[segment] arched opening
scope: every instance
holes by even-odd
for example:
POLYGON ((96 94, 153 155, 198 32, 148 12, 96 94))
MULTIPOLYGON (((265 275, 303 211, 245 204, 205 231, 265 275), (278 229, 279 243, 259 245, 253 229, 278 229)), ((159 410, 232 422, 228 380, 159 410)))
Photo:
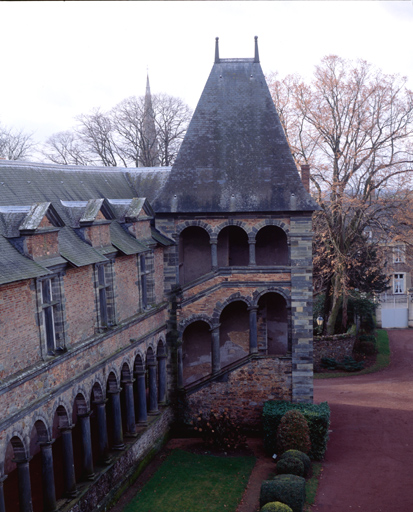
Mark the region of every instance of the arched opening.
POLYGON ((186 284, 211 271, 211 251, 209 234, 203 228, 196 226, 190 226, 182 231, 179 238, 179 258, 180 280, 180 284, 186 284))
POLYGON ((153 350, 150 346, 147 351, 146 357, 147 375, 147 397, 148 413, 153 415, 159 413, 158 408, 158 403, 157 368, 157 361, 153 350))
MULTIPOLYGON (((69 418, 66 410, 64 406, 60 405, 56 409, 53 420, 52 435, 53 439, 55 440, 52 446, 53 453, 56 500, 61 498, 66 494, 65 477, 65 473, 64 475, 66 461, 65 460, 64 440, 62 432, 70 428, 69 418)), ((73 446, 71 446, 72 450, 72 459, 73 457, 73 446)), ((70 430, 70 438, 71 436, 71 428, 70 430)))
POLYGON ((25 447, 22 441, 18 436, 14 436, 7 445, 5 457, 4 471, 7 477, 3 484, 5 504, 6 511, 24 511, 27 507, 32 506, 31 492, 30 473, 28 467, 28 458, 25 447))
POLYGON ((218 254, 218 267, 235 266, 248 266, 249 262, 249 252, 248 235, 240 226, 227 226, 221 230, 218 236, 217 248, 218 254))
POLYGON ((158 372, 158 403, 164 405, 166 402, 167 396, 167 383, 166 360, 167 358, 166 347, 163 341, 161 339, 158 344, 157 350, 158 372))
POLYGON ((120 395, 120 389, 117 377, 114 372, 110 372, 107 382, 107 390, 108 402, 107 406, 108 430, 109 446, 115 450, 122 450, 125 446, 123 442, 123 436, 122 419, 120 395))
POLYGON ((256 265, 261 266, 288 265, 288 248, 287 237, 284 231, 278 226, 269 225, 264 227, 257 233, 255 250, 256 256, 256 265))
POLYGON ((222 312, 220 318, 220 353, 221 367, 224 367, 248 355, 249 353, 249 339, 250 335, 249 326, 249 314, 247 304, 242 301, 235 301, 226 306, 222 312))
POLYGON ((95 382, 92 388, 91 395, 91 409, 92 413, 90 417, 90 424, 92 441, 93 465, 108 463, 109 459, 108 451, 109 453, 107 426, 106 405, 106 401, 104 397, 102 386, 99 382, 95 382))
POLYGON ((195 321, 187 326, 183 333, 183 343, 182 348, 183 354, 182 358, 183 362, 183 384, 187 385, 198 380, 203 377, 211 373, 211 361, 212 341, 210 327, 205 321, 195 321))
POLYGON ((75 425, 72 432, 73 438, 74 463, 75 469, 76 481, 82 480, 90 480, 94 478, 94 472, 91 435, 90 426, 90 413, 86 399, 82 393, 78 393, 75 399, 74 403, 72 420, 75 425))
POLYGON ((288 314, 286 301, 282 295, 272 292, 262 295, 258 302, 257 326, 258 330, 258 345, 260 350, 269 355, 286 355, 289 350, 288 341, 288 314))
POLYGON ((147 421, 147 407, 146 384, 146 372, 142 357, 138 354, 135 359, 134 366, 134 376, 135 380, 134 385, 135 414, 135 421, 140 425, 146 425, 147 421))

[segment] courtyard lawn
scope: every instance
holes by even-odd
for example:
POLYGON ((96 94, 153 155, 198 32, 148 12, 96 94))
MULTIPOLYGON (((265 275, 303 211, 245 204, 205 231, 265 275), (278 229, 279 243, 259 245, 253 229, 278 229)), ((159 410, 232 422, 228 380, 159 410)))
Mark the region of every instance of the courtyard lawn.
POLYGON ((218 457, 210 455, 202 455, 186 452, 182 450, 174 450, 146 485, 142 488, 125 508, 122 512, 216 512, 224 510, 231 512, 235 512, 240 501, 255 463, 255 457, 218 457))

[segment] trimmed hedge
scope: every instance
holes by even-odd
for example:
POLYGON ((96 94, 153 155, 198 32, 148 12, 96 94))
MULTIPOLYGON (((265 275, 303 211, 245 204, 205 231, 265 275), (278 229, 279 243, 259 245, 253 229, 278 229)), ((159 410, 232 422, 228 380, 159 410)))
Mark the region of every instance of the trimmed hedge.
POLYGON ((300 476, 304 476, 304 465, 302 461, 297 458, 289 457, 278 461, 276 465, 277 474, 290 474, 300 476))
POLYGON ((309 454, 312 459, 321 460, 325 454, 328 437, 328 431, 330 423, 330 409, 327 402, 316 404, 293 403, 286 401, 268 401, 264 403, 263 414, 264 446, 268 454, 272 454, 277 453, 277 430, 281 419, 288 410, 296 409, 301 412, 307 421, 310 430, 311 450, 309 454))
POLYGON ((293 475, 278 475, 272 480, 264 481, 261 486, 260 497, 260 507, 263 507, 266 503, 279 501, 289 506, 293 512, 302 512, 305 501, 305 478, 293 475))
POLYGON ((260 512, 293 512, 291 508, 287 505, 283 503, 276 501, 278 502, 270 502, 265 505, 261 508, 260 512))
POLYGON ((309 457, 304 453, 298 450, 289 450, 285 452, 280 456, 279 461, 284 460, 288 458, 294 458, 298 459, 303 463, 304 467, 304 477, 305 477, 309 476, 311 469, 311 461, 309 457))

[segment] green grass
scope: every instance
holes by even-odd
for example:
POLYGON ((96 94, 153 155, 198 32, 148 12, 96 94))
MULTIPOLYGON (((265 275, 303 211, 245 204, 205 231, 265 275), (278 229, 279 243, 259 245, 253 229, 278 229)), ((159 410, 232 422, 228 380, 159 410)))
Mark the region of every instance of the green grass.
POLYGON ((217 457, 210 455, 199 455, 175 449, 150 480, 125 508, 122 512, 216 512, 224 510, 230 512, 235 512, 247 484, 249 476, 255 463, 255 457, 217 457))
POLYGON ((322 469, 322 463, 312 462, 312 476, 306 482, 306 505, 309 511, 312 505, 314 505, 318 486, 319 479, 322 469))
POLYGON ((350 377, 356 375, 361 375, 373 373, 378 371, 386 367, 390 364, 390 355, 389 340, 387 332, 382 329, 376 330, 377 336, 376 334, 377 341, 376 343, 378 351, 375 364, 370 367, 360 371, 352 373, 346 372, 328 373, 324 373, 314 374, 314 378, 321 379, 343 377, 350 377))

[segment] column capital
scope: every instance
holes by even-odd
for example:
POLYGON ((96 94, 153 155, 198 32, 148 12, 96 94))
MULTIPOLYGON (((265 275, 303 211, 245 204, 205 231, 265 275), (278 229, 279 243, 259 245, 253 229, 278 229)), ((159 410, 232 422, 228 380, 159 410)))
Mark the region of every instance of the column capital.
POLYGON ((55 439, 51 439, 51 440, 44 441, 39 443, 39 446, 42 447, 48 447, 52 445, 55 441, 55 439))
POLYGON ((221 324, 220 323, 213 326, 208 330, 212 333, 220 328, 221 324))
POLYGON ((73 430, 74 426, 75 425, 66 425, 62 426, 58 426, 58 430, 61 432, 69 431, 73 430))
POLYGON ((119 385, 119 387, 115 389, 110 389, 106 392, 111 395, 121 394, 119 393, 123 390, 122 389, 119 385))
POLYGON ((1 476, 0 477, 0 484, 4 484, 2 483, 7 479, 8 475, 6 474, 1 476))
POLYGON ((133 381, 134 383, 136 379, 132 378, 127 378, 129 379, 122 380, 121 383, 124 384, 133 384, 133 381))
POLYGON ((28 464, 32 459, 34 457, 30 456, 26 456, 23 458, 13 458, 12 461, 18 465, 28 464))
POLYGON ((106 398, 101 398, 103 399, 94 400, 93 399, 92 404, 98 406, 106 405, 106 404, 108 401, 108 399, 106 398))
POLYGON ((91 410, 81 413, 78 413, 77 416, 78 418, 83 419, 91 416, 91 415, 93 411, 91 410))
POLYGON ((258 310, 258 305, 251 305, 253 306, 249 306, 247 309, 248 311, 253 312, 257 312, 258 310))

